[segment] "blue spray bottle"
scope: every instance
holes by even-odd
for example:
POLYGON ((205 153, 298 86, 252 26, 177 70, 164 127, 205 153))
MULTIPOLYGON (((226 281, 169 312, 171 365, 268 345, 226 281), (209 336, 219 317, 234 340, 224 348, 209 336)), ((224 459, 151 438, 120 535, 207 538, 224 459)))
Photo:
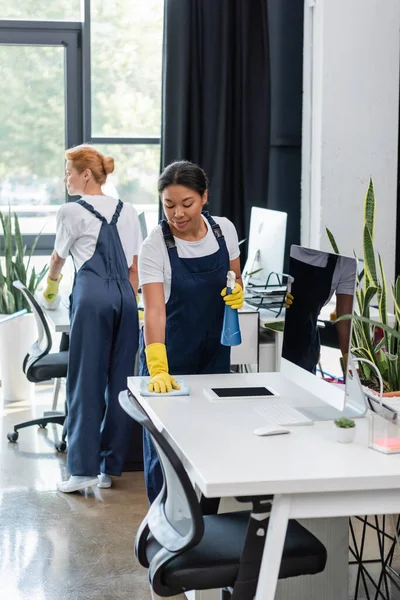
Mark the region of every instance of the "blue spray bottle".
MULTIPOLYGON (((220 341, 223 346, 233 346, 240 345, 242 342, 238 316, 238 311, 227 305, 225 305, 223 324, 220 341)), ((232 271, 228 271, 227 278, 227 295, 230 294, 235 285, 236 279, 236 274, 232 271)))

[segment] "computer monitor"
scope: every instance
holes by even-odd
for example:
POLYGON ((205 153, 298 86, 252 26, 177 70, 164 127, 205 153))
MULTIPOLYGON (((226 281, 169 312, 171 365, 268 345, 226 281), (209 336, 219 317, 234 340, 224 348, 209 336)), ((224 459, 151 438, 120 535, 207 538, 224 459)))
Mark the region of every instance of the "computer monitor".
POLYGON ((146 216, 144 212, 140 212, 138 216, 139 218, 139 222, 142 236, 142 240, 144 240, 147 236, 147 231, 146 216))
POLYGON ((291 278, 290 291, 293 298, 291 306, 286 309, 282 353, 281 371, 287 377, 312 393, 318 392, 319 397, 326 399, 330 406, 313 407, 302 412, 312 418, 336 418, 335 409, 348 411, 339 416, 361 416, 365 411, 365 400, 357 378, 356 369, 352 366, 349 384, 351 390, 346 399, 345 392, 345 385, 339 385, 344 376, 343 369, 343 355, 351 356, 352 320, 346 320, 335 324, 331 322, 337 314, 353 314, 358 263, 355 258, 334 254, 293 245, 290 250, 289 273, 291 278))
MULTIPOLYGON (((264 286, 272 272, 281 274, 283 270, 287 220, 287 213, 258 207, 252 207, 248 243, 248 254, 246 263, 243 272, 243 278, 245 285, 264 286)), ((273 285, 277 283, 276 278, 270 276, 270 281, 273 285)))

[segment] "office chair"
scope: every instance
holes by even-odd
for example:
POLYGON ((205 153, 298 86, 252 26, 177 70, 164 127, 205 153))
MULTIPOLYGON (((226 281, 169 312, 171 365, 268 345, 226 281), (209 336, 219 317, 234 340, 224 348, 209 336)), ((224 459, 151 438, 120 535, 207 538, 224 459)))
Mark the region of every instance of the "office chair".
MULTIPOLYGON (((155 593, 165 598, 192 590, 220 589, 222 600, 252 600, 255 594, 269 518, 272 496, 264 496, 237 499, 243 502, 252 502, 253 510, 204 516, 192 484, 179 458, 163 434, 157 430, 144 410, 128 390, 119 395, 119 401, 123 409, 150 433, 161 463, 164 475, 164 484, 161 492, 151 506, 136 535, 135 552, 140 564, 148 569, 151 586, 155 593)), ((320 541, 296 521, 292 519, 289 523, 279 577, 285 578, 318 573, 324 570, 327 558, 326 549, 320 541)))
MULTIPOLYGON (((40 306, 34 297, 23 283, 16 281, 12 284, 21 291, 30 306, 35 317, 38 331, 38 340, 33 344, 23 362, 23 371, 29 381, 37 383, 54 379, 58 381, 66 377, 67 373, 68 357, 68 351, 64 350, 57 353, 49 354, 52 346, 52 341, 50 331, 46 319, 40 306)), ((62 441, 56 444, 56 449, 61 452, 66 451, 66 413, 59 411, 53 410, 51 411, 45 411, 43 417, 17 424, 14 427, 14 431, 6 435, 10 442, 17 442, 19 435, 18 430, 31 426, 37 425, 42 428, 46 427, 48 423, 54 423, 63 425, 62 441)), ((54 410, 56 401, 54 399, 53 406, 54 410)), ((56 382, 56 392, 59 387, 56 382)))

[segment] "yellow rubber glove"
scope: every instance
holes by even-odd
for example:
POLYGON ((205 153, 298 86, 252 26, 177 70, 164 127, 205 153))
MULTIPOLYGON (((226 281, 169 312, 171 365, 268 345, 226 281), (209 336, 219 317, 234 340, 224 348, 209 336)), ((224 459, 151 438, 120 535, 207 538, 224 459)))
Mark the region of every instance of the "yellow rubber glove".
POLYGON ((59 285, 63 276, 60 274, 57 279, 57 280, 50 279, 50 277, 47 277, 47 286, 43 293, 43 295, 45 299, 48 303, 52 303, 58 294, 59 289, 59 285))
POLYGON ((179 390, 180 387, 174 378, 168 373, 168 362, 165 344, 159 343, 154 343, 147 346, 145 350, 148 370, 152 379, 148 386, 149 392, 163 393, 170 392, 174 389, 179 390))
POLYGON ((337 315, 336 310, 331 313, 330 314, 330 321, 336 321, 337 317, 337 315))
POLYGON ((290 292, 286 292, 285 303, 285 308, 288 309, 290 308, 293 303, 294 297, 290 292))
POLYGON ((227 305, 234 309, 242 309, 244 302, 244 293, 242 288, 240 284, 236 282, 234 288, 228 296, 226 287, 222 290, 221 295, 227 305))

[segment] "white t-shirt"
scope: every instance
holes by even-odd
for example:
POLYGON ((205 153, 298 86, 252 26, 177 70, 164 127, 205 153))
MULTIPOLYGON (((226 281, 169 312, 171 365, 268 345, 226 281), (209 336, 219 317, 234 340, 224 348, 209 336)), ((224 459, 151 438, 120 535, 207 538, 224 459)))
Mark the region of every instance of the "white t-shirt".
MULTIPOLYGON (((92 257, 95 251, 102 222, 89 211, 75 202, 70 202, 61 206, 57 215, 55 250, 61 258, 66 259, 71 251, 77 271, 92 257)), ((124 203, 117 224, 117 228, 126 258, 128 267, 132 266, 133 257, 138 255, 142 239, 138 216, 134 207, 128 203, 124 203)), ((119 201, 112 197, 103 195, 84 195, 82 198, 110 222, 119 201)))
MULTIPOLYGON (((164 288, 165 302, 167 302, 170 296, 171 286, 171 267, 167 249, 164 240, 162 230, 159 224, 144 241, 141 247, 139 255, 139 282, 140 286, 150 283, 164 283, 164 288)), ((214 234, 207 220, 203 216, 208 228, 207 234, 200 241, 187 241, 174 237, 178 255, 181 258, 198 258, 210 255, 218 251, 219 246, 214 234)), ((237 233, 234 224, 226 218, 222 217, 213 217, 215 221, 220 227, 223 235, 224 235, 229 257, 231 261, 239 257, 240 253, 237 233)))
MULTIPOLYGON (((332 279, 330 294, 326 304, 330 301, 334 293, 339 294, 348 294, 353 296, 355 292, 355 286, 357 265, 356 260, 349 257, 339 256, 334 271, 332 279)), ((326 267, 328 262, 328 253, 322 252, 315 250, 295 246, 291 249, 290 256, 302 262, 319 267, 326 267)))

